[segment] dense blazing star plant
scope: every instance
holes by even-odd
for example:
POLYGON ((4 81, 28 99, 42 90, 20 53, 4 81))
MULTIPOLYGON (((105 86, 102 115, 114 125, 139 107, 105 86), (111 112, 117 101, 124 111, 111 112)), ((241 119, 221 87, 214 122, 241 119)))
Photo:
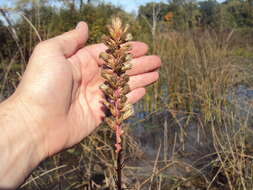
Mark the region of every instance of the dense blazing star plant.
POLYGON ((108 47, 107 51, 100 54, 100 58, 104 60, 105 63, 103 65, 101 74, 105 81, 100 88, 104 92, 105 98, 104 104, 109 111, 111 116, 105 118, 105 122, 115 131, 116 137, 116 144, 115 144, 117 156, 117 171, 118 175, 117 182, 118 189, 121 189, 121 171, 122 167, 121 154, 122 150, 121 139, 123 132, 124 121, 133 115, 133 106, 127 102, 127 98, 126 95, 130 92, 130 88, 128 84, 129 78, 126 71, 132 68, 130 62, 132 59, 132 55, 130 52, 131 46, 128 42, 132 40, 132 35, 128 31, 129 25, 123 26, 121 19, 117 17, 112 19, 112 24, 108 26, 109 34, 110 35, 102 37, 104 44, 108 47))

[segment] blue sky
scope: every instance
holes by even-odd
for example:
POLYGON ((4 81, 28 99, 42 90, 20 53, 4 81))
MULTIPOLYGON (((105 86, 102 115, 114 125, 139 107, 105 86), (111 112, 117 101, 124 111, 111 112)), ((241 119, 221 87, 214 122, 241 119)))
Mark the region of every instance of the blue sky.
POLYGON ((137 12, 139 6, 142 5, 143 5, 149 2, 169 2, 166 0, 104 0, 104 2, 109 2, 115 5, 119 6, 129 12, 137 12))
MULTIPOLYGON (((109 2, 117 6, 119 6, 129 12, 137 12, 140 5, 143 5, 149 2, 165 2, 168 0, 101 0, 104 2, 109 2)), ((0 6, 6 5, 5 6, 11 7, 12 4, 13 6, 13 0, 0 0, 0 6)))

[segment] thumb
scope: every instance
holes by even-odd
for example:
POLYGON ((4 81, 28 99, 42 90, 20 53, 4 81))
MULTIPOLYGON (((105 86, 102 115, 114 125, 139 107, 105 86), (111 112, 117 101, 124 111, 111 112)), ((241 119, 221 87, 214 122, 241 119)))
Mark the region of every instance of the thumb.
POLYGON ((43 52, 46 53, 46 52, 51 54, 58 55, 63 55, 67 58, 71 56, 77 52, 80 48, 84 46, 84 45, 88 39, 88 25, 84 22, 79 22, 75 29, 53 38, 42 42, 38 45, 38 49, 41 50, 43 49, 43 52))

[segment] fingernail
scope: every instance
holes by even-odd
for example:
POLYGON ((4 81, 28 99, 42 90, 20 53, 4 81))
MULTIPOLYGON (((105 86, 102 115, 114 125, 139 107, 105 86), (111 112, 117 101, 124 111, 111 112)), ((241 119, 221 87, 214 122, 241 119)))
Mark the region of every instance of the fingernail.
POLYGON ((80 29, 82 26, 82 22, 79 22, 76 27, 76 29, 80 29))

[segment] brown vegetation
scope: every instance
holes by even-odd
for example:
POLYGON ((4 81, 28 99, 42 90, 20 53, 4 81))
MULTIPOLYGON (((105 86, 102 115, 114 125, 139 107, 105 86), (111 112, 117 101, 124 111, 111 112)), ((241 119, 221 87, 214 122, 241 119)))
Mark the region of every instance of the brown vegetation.
MULTIPOLYGON (((80 20, 85 20, 90 24, 90 44, 100 41, 102 34, 106 33, 106 26, 110 20, 112 15, 119 15, 131 25, 131 31, 137 40, 146 41, 150 46, 150 52, 160 55, 164 63, 161 72, 161 80, 148 89, 148 93, 142 102, 136 105, 136 117, 130 120, 122 143, 126 157, 123 178, 123 187, 144 190, 236 190, 251 190, 253 186, 253 169, 252 97, 248 95, 244 97, 241 87, 249 93, 253 84, 252 76, 253 67, 252 14, 250 1, 244 2, 236 1, 227 1, 222 4, 212 4, 210 18, 205 12, 211 1, 201 5, 184 3, 178 6, 176 0, 169 4, 149 4, 141 8, 137 18, 114 6, 105 4, 95 5, 91 3, 80 6, 64 6, 56 10, 47 4, 31 4, 27 7, 19 10, 22 16, 9 26, 1 22, 0 39, 0 66, 1 72, 0 93, 3 98, 9 96, 17 85, 33 47, 41 39, 45 39, 70 29, 80 20), (164 17, 169 11, 173 12, 173 22, 164 22, 164 17)), ((114 189, 114 166, 116 159, 114 145, 115 134, 107 127, 101 126, 94 134, 85 139, 78 145, 43 162, 19 189, 114 189)), ((13 14, 17 14, 15 9, 3 9, 8 19, 13 14)))

